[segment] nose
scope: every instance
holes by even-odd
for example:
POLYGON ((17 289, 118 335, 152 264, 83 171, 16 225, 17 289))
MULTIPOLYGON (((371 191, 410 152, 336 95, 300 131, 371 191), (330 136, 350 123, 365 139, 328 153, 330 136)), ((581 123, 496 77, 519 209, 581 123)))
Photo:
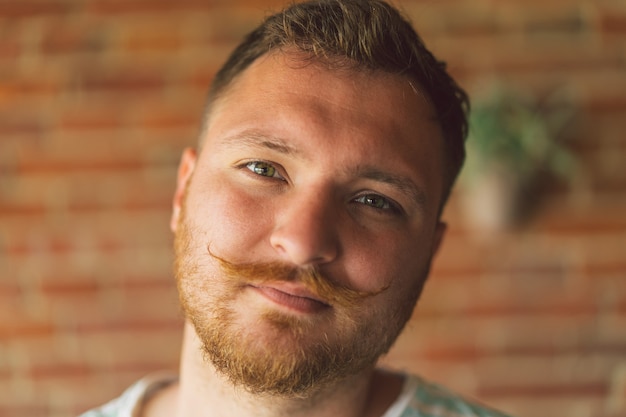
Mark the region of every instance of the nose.
POLYGON ((291 198, 281 204, 275 215, 274 228, 270 237, 270 242, 272 246, 280 255, 282 259, 299 266, 307 266, 332 262, 340 253, 340 243, 338 237, 338 220, 339 214, 331 197, 325 197, 320 193, 311 192, 297 198, 291 198))

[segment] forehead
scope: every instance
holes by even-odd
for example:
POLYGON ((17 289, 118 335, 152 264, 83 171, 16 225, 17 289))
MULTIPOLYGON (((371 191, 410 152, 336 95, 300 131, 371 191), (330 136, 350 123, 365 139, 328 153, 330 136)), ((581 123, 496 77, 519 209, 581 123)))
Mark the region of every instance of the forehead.
MULTIPOLYGON (((210 104, 207 125, 222 110, 232 104, 240 106, 250 103, 258 103, 260 98, 265 98, 259 111, 272 107, 272 100, 280 99, 282 103, 289 96, 297 96, 313 98, 330 103, 342 103, 353 106, 355 111, 362 110, 364 114, 373 113, 365 108, 375 102, 377 108, 386 110, 391 109, 400 117, 393 117, 388 119, 419 119, 419 123, 428 122, 439 127, 439 121, 430 99, 418 83, 407 76, 389 73, 360 67, 345 58, 321 60, 304 53, 288 50, 286 52, 274 51, 260 57, 241 73, 214 98, 214 102, 210 104)), ((370 116, 382 120, 387 114, 376 111, 370 116)))

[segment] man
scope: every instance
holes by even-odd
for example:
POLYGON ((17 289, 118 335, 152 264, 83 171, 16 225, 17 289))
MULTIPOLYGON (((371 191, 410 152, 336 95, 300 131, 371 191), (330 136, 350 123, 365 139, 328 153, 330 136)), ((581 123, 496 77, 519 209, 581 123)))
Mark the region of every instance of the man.
POLYGON ((465 400, 419 378, 376 368, 378 358, 388 351, 412 313, 445 230, 439 216, 464 158, 467 98, 395 9, 379 0, 318 0, 293 6, 268 19, 242 42, 215 78, 210 93, 198 150, 185 149, 179 169, 170 228, 175 232, 176 278, 186 321, 180 378, 155 377, 139 382, 117 400, 84 416, 317 416, 367 417, 382 416, 499 416, 503 415, 465 400))

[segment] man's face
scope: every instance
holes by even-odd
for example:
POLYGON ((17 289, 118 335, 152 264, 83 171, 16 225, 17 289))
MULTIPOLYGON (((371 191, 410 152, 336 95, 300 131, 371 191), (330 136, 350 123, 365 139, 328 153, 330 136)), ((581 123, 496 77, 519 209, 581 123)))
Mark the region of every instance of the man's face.
POLYGON ((411 314, 444 228, 438 221, 438 210, 442 194, 442 134, 425 97, 404 77, 375 72, 329 69, 317 63, 305 63, 294 55, 275 53, 262 57, 240 75, 213 107, 200 154, 187 150, 181 163, 171 227, 176 233, 177 262, 176 273, 182 304, 213 365, 233 381, 255 392, 301 396, 321 385, 371 369, 379 356, 388 350, 411 314), (331 295, 341 290, 355 296, 349 300, 331 295), (305 278, 312 269, 321 276, 317 281, 305 278), (254 265, 271 263, 272 268, 254 265))

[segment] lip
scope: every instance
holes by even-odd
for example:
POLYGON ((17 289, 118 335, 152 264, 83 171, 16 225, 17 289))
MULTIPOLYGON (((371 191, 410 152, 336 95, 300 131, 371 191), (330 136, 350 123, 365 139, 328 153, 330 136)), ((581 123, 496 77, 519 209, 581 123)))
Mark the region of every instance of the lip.
POLYGON ((261 295, 274 303, 301 313, 316 313, 331 306, 317 297, 303 287, 293 283, 267 283, 269 284, 254 285, 250 286, 261 295))

